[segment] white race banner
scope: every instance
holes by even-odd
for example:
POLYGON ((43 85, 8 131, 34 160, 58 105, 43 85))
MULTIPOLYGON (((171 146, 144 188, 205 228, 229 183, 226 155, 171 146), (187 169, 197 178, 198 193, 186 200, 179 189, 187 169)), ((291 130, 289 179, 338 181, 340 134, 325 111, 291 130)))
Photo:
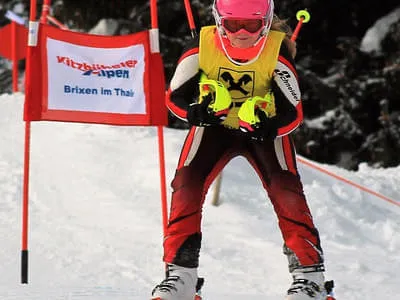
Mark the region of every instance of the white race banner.
POLYGON ((127 47, 117 48, 100 48, 77 45, 47 37, 47 62, 48 82, 47 86, 48 102, 48 110, 55 110, 110 113, 133 114, 146 114, 146 100, 144 88, 145 56, 145 50, 143 44, 138 44, 127 47))

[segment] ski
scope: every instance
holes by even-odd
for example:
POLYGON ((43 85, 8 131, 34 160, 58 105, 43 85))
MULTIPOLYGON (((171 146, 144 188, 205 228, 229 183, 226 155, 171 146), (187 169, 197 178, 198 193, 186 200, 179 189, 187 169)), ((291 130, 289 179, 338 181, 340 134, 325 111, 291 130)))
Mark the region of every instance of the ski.
MULTIPOLYGON (((325 300, 336 300, 336 299, 333 294, 334 282, 333 280, 329 280, 331 281, 327 281, 324 283, 324 287, 327 293, 325 300)), ((196 294, 194 300, 200 300, 204 299, 201 297, 201 289, 204 284, 204 278, 198 278, 198 280, 196 288, 196 294)), ((153 298, 150 300, 163 300, 162 298, 158 297, 157 298, 153 298)))
MULTIPOLYGON (((200 295, 196 295, 194 299, 195 300, 202 300, 201 296, 200 295)), ((157 298, 153 298, 150 300, 164 300, 162 298, 158 297, 157 298)))

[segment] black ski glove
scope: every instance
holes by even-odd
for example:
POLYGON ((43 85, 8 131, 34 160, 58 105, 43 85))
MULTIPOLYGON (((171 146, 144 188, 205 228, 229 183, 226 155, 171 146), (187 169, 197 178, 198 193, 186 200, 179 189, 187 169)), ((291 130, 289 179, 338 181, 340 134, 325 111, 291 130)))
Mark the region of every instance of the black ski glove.
POLYGON ((210 126, 214 126, 218 125, 223 121, 225 116, 216 116, 212 110, 208 107, 213 99, 212 94, 207 94, 209 95, 204 96, 202 102, 193 104, 188 107, 187 112, 187 119, 188 123, 194 126, 203 126, 201 127, 210 126))
POLYGON ((259 141, 272 140, 276 138, 277 134, 277 126, 276 117, 268 118, 265 112, 260 109, 257 109, 256 113, 260 120, 260 122, 252 126, 251 125, 252 130, 242 127, 240 129, 245 132, 253 139, 259 141))

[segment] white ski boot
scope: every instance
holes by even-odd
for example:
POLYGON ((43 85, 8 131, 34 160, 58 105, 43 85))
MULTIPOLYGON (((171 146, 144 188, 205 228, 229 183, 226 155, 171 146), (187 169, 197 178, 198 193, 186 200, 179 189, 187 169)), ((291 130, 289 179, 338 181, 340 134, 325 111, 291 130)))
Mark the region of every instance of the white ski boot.
POLYGON ((292 274, 293 278, 293 282, 287 293, 285 300, 325 300, 327 297, 327 293, 324 284, 324 276, 322 272, 312 272, 306 273, 299 271, 294 270, 292 274))
POLYGON ((153 289, 152 294, 152 300, 194 300, 196 295, 196 287, 198 279, 197 268, 187 268, 171 264, 167 265, 167 274, 166 278, 158 285, 153 289))

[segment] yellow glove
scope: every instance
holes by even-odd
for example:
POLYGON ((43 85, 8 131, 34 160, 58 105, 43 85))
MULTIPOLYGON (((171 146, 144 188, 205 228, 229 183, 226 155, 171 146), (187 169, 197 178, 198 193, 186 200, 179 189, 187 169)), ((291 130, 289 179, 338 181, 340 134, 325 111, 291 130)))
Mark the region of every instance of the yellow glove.
POLYGON ((258 115, 259 110, 266 115, 267 118, 273 117, 269 108, 270 105, 274 105, 274 97, 272 92, 268 92, 264 97, 257 96, 247 99, 241 106, 238 112, 239 124, 240 128, 244 131, 254 131, 254 129, 260 127, 260 119, 258 115))
POLYGON ((200 92, 199 101, 200 104, 204 99, 210 97, 211 94, 212 100, 208 106, 208 110, 216 116, 222 117, 226 117, 232 105, 232 102, 230 94, 226 87, 220 82, 215 80, 208 79, 206 75, 202 73, 200 78, 199 87, 200 92))

